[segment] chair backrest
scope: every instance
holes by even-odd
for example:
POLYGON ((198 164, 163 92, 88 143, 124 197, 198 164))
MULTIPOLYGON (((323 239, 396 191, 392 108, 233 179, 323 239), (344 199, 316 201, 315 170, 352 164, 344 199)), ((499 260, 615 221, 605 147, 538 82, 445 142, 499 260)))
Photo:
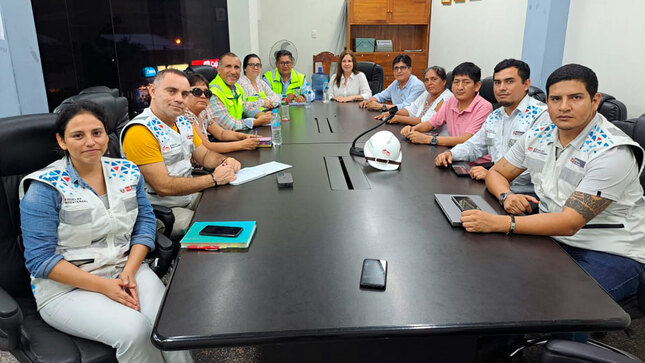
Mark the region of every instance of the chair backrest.
POLYGON ((373 95, 374 95, 382 91, 384 86, 384 72, 382 66, 376 63, 372 62, 358 61, 357 66, 359 71, 365 74, 369 85, 373 95))
POLYGON ((42 168, 62 156, 55 138, 55 126, 56 114, 35 114, 0 119, 0 144, 3 150, 0 156, 0 286, 14 297, 32 297, 29 275, 26 269, 21 238, 18 187, 20 182, 25 175, 42 168))
POLYGON ((493 109, 500 107, 494 94, 494 84, 493 77, 489 76, 481 80, 481 86, 479 91, 479 95, 485 99, 493 105, 493 109))
POLYGON ((539 88, 535 86, 530 86, 528 91, 528 95, 533 98, 538 100, 544 103, 546 103, 546 96, 544 92, 539 88))
POLYGON ((446 86, 452 93, 452 88, 453 78, 452 71, 448 71, 446 74, 446 86))
POLYGON ((198 66, 191 66, 187 68, 184 72, 187 74, 198 73, 200 74, 206 78, 209 84, 217 75, 217 69, 211 66, 207 65, 200 65, 198 66))
MULTIPOLYGON (((645 114, 644 114, 637 118, 626 120, 620 120, 612 121, 612 123, 618 127, 635 141, 642 147, 645 148, 645 114)), ((640 175, 640 182, 645 192, 645 173, 640 175)))
POLYGON ((313 56, 313 61, 312 66, 313 70, 312 74, 317 72, 316 66, 316 62, 322 63, 323 73, 327 74, 327 75, 331 76, 331 70, 336 67, 332 67, 332 64, 337 64, 338 60, 338 56, 328 51, 325 51, 320 53, 313 56))
POLYGON ((66 105, 72 104, 82 100, 91 101, 103 106, 107 114, 107 130, 110 141, 105 156, 116 158, 121 158, 119 139, 120 132, 129 120, 128 113, 128 102, 126 98, 118 96, 118 89, 114 97, 114 91, 102 86, 98 87, 92 87, 89 92, 87 88, 80 93, 65 100, 53 111, 58 114, 66 105))
POLYGON ((626 120, 627 116, 627 112, 626 107, 622 102, 616 99, 612 96, 608 94, 600 93, 602 97, 598 108, 598 112, 602 114, 607 120, 612 121, 626 120))

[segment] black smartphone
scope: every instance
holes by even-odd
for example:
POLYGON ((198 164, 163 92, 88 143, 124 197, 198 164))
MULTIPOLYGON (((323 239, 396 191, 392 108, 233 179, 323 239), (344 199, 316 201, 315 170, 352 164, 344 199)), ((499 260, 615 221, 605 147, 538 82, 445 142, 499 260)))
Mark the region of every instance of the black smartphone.
POLYGON ((364 259, 363 264, 362 271, 360 281, 360 287, 364 288, 377 289, 383 290, 386 288, 387 266, 387 260, 371 259, 364 259))
POLYGON ((242 227, 225 226, 215 225, 208 225, 203 228, 199 233, 201 235, 206 236, 229 237, 233 238, 239 235, 243 229, 242 227))
POLYGON ((455 204, 459 207, 461 211, 463 211, 475 209, 480 209, 470 197, 464 196, 452 196, 451 198, 455 204))
POLYGON ((453 164, 452 166, 452 170, 459 176, 469 176, 470 168, 470 166, 466 164, 453 164))

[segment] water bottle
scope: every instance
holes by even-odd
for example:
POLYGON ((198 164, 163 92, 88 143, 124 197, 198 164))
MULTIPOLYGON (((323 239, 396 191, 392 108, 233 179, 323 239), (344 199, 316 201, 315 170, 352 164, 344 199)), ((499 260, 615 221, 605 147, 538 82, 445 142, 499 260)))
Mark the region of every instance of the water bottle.
POLYGON ((279 146, 282 144, 281 125, 281 118, 279 114, 277 109, 273 109, 272 114, 271 122, 272 140, 272 144, 275 146, 279 146))
POLYGON ((323 86, 325 82, 329 80, 328 75, 323 73, 322 67, 318 67, 318 71, 312 75, 312 89, 315 94, 314 100, 320 101, 323 100, 323 86))
POLYGON ((330 102, 329 85, 327 81, 326 80, 323 84, 323 103, 328 103, 330 102))
POLYGON ((290 121, 289 104, 287 99, 286 96, 282 99, 281 106, 281 113, 282 121, 290 121))

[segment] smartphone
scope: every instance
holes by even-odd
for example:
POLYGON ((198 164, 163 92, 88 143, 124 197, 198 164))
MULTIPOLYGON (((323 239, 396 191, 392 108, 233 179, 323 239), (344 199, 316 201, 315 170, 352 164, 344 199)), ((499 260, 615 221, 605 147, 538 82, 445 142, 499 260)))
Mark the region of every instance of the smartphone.
POLYGON ((452 167, 453 171, 459 176, 469 176, 470 166, 466 164, 453 164, 452 167))
POLYGON ((452 196, 451 198, 455 204, 459 207, 461 211, 463 211, 475 209, 480 209, 470 197, 464 196, 452 196))
POLYGON ((203 228, 199 233, 200 235, 207 236, 227 237, 234 238, 240 234, 243 229, 242 227, 225 226, 215 225, 208 225, 203 228))
POLYGON ((360 287, 365 288, 374 289, 385 290, 386 286, 387 266, 387 260, 371 259, 364 259, 363 264, 362 271, 360 281, 360 287))

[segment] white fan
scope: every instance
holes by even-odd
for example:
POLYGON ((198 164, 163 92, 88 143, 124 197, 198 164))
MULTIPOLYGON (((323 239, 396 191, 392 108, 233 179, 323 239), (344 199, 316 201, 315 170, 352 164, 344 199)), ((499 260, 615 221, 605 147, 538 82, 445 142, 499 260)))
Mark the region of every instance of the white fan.
POLYGON ((287 50, 291 52, 293 56, 293 62, 295 67, 298 58, 298 54, 296 46, 290 41, 285 39, 286 40, 280 40, 275 43, 271 48, 269 54, 269 59, 271 60, 271 64, 274 64, 275 60, 275 54, 280 50, 287 50))

